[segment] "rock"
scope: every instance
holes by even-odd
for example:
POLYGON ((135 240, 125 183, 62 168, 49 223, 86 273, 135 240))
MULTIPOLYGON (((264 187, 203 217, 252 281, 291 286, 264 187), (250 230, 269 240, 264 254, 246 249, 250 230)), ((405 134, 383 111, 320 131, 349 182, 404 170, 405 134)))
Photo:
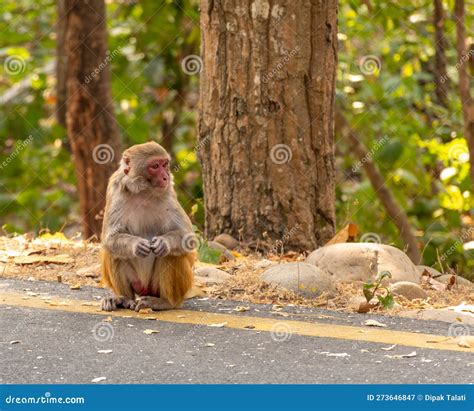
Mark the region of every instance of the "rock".
POLYGON ((417 267, 419 271, 420 277, 425 270, 426 270, 430 273, 432 278, 436 278, 442 275, 442 273, 431 267, 422 265, 418 265, 417 267))
POLYGON ((82 268, 78 270, 77 270, 76 274, 80 276, 90 277, 94 278, 99 276, 101 271, 101 264, 99 263, 86 267, 82 268))
POLYGON ((266 259, 262 259, 262 260, 256 263, 255 266, 256 269, 265 268, 266 268, 272 265, 274 263, 270 260, 266 259))
POLYGON ((231 261, 235 260, 235 258, 229 250, 221 244, 213 241, 208 241, 207 244, 207 246, 211 248, 216 250, 221 251, 222 255, 227 261, 231 261))
POLYGON ((226 248, 230 250, 234 250, 239 244, 237 240, 230 235, 223 233, 225 234, 221 234, 214 238, 214 242, 216 242, 222 245, 226 248))
POLYGON ((417 268, 411 261, 405 253, 394 247, 386 245, 373 243, 340 243, 322 247, 314 251, 307 257, 306 262, 319 268, 331 275, 333 281, 361 281, 365 282, 370 279, 374 280, 379 272, 386 271, 390 271, 392 278, 383 282, 394 283, 400 281, 409 281, 415 283, 419 283, 420 279, 420 275, 417 268))
MULTIPOLYGON (((469 287, 474 288, 474 283, 462 277, 458 276, 456 276, 456 284, 460 286, 465 286, 469 287)), ((453 276, 449 274, 445 274, 435 279, 443 284, 447 284, 450 279, 453 276)))
POLYGON ((268 269, 261 275, 261 279, 272 284, 275 284, 310 298, 319 296, 325 291, 331 296, 335 294, 335 286, 329 275, 313 265, 305 263, 292 262, 290 263, 276 265, 268 269))
POLYGON ((225 281, 231 277, 231 275, 224 271, 213 267, 201 267, 194 270, 196 280, 206 285, 217 284, 221 283, 225 281))
POLYGON ((428 294, 426 292, 420 285, 411 282, 405 281, 401 281, 391 285, 391 290, 394 295, 399 296, 403 296, 409 300, 420 299, 424 299, 428 298, 428 294))

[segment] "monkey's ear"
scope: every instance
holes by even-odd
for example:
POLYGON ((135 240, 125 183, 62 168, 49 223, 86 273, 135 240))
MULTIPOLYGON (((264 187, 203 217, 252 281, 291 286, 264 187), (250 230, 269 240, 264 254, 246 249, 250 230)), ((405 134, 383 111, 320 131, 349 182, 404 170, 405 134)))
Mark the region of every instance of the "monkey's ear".
POLYGON ((123 170, 125 174, 128 174, 130 170, 130 159, 128 157, 124 157, 122 158, 123 164, 123 170))

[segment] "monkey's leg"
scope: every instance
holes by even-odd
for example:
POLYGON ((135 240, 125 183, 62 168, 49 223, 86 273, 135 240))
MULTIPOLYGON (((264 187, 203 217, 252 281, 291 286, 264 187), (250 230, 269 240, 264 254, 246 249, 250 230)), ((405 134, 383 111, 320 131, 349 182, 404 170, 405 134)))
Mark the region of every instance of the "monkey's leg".
POLYGON ((166 310, 176 308, 181 306, 184 300, 186 294, 192 286, 193 282, 193 273, 192 268, 194 263, 195 257, 194 253, 188 253, 178 256, 170 256, 158 258, 153 267, 152 288, 154 291, 154 296, 148 296, 142 297, 138 300, 136 308, 137 311, 143 308, 151 308, 154 310, 166 310))
POLYGON ((112 258, 109 253, 102 253, 102 271, 104 283, 110 287, 116 296, 110 297, 106 297, 102 299, 101 306, 102 310, 107 311, 113 311, 119 308, 128 308, 133 309, 135 308, 134 293, 130 280, 136 276, 133 266, 126 261, 112 258))

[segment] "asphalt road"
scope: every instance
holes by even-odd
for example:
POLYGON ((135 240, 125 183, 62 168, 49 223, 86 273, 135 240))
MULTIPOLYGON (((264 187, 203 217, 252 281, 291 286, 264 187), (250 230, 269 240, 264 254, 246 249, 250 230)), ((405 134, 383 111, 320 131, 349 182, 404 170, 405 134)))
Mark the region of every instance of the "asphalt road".
POLYGON ((110 314, 98 311, 97 304, 106 291, 90 287, 74 291, 64 284, 0 279, 0 383, 152 383, 468 383, 474 381, 474 349, 461 347, 446 338, 449 323, 383 316, 340 313, 326 310, 287 308, 278 313, 267 305, 254 305, 220 300, 198 299, 187 301, 183 310, 154 314, 139 314, 126 310, 110 314), (369 318, 385 324, 384 328, 368 327, 363 324, 369 318), (238 305, 250 307, 242 313, 235 310, 238 305), (145 330, 154 330, 150 335, 145 330))

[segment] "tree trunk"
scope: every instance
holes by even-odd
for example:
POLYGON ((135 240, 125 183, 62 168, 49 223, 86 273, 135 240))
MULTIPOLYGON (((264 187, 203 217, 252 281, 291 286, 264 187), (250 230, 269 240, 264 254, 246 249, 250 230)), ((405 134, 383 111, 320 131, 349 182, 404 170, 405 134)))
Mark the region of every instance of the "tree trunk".
POLYGON ((435 82, 435 92, 438 103, 444 106, 447 106, 448 88, 449 80, 446 68, 447 64, 445 52, 446 46, 446 39, 444 33, 444 13, 442 0, 434 0, 434 17, 435 39, 435 48, 436 52, 435 57, 435 68, 434 72, 435 82))
POLYGON ((397 226, 401 239, 407 244, 407 254, 415 264, 420 264, 422 258, 418 246, 415 234, 411 226, 407 216, 403 209, 398 203, 385 183, 384 179, 377 166, 371 159, 371 156, 355 131, 350 127, 341 111, 337 108, 336 113, 336 123, 339 130, 338 133, 348 141, 352 150, 355 154, 363 166, 377 196, 395 225, 397 226))
POLYGON ((120 153, 120 138, 112 107, 109 60, 106 55, 107 47, 107 37, 105 21, 105 6, 103 0, 66 0, 67 19, 66 46, 68 63, 67 78, 67 112, 66 119, 68 135, 72 150, 75 165, 84 237, 99 236, 101 228, 100 215, 104 207, 107 182, 110 175, 116 169, 120 153))
POLYGON ((67 85, 67 59, 65 46, 66 26, 67 21, 66 10, 66 0, 57 0, 57 10, 58 14, 56 28, 56 117, 57 121, 61 126, 66 127, 66 119, 67 85))
POLYGON ((283 242, 284 248, 298 250, 311 250, 332 238, 335 226, 334 117, 335 73, 337 54, 337 0, 320 1, 308 0, 300 2, 255 0, 250 3, 239 0, 201 0, 202 57, 204 61, 200 84, 199 156, 202 163, 206 216, 206 233, 208 237, 225 232, 241 238, 245 242, 268 240, 283 242))
POLYGON ((469 151, 470 159, 470 171, 472 192, 474 192, 474 103, 470 93, 470 81, 467 69, 470 57, 467 51, 464 18, 465 20, 465 13, 464 0, 455 0, 455 6, 454 15, 456 22, 456 29, 457 37, 456 44, 458 59, 457 63, 459 76, 459 91, 461 100, 464 124, 464 132, 469 151))

